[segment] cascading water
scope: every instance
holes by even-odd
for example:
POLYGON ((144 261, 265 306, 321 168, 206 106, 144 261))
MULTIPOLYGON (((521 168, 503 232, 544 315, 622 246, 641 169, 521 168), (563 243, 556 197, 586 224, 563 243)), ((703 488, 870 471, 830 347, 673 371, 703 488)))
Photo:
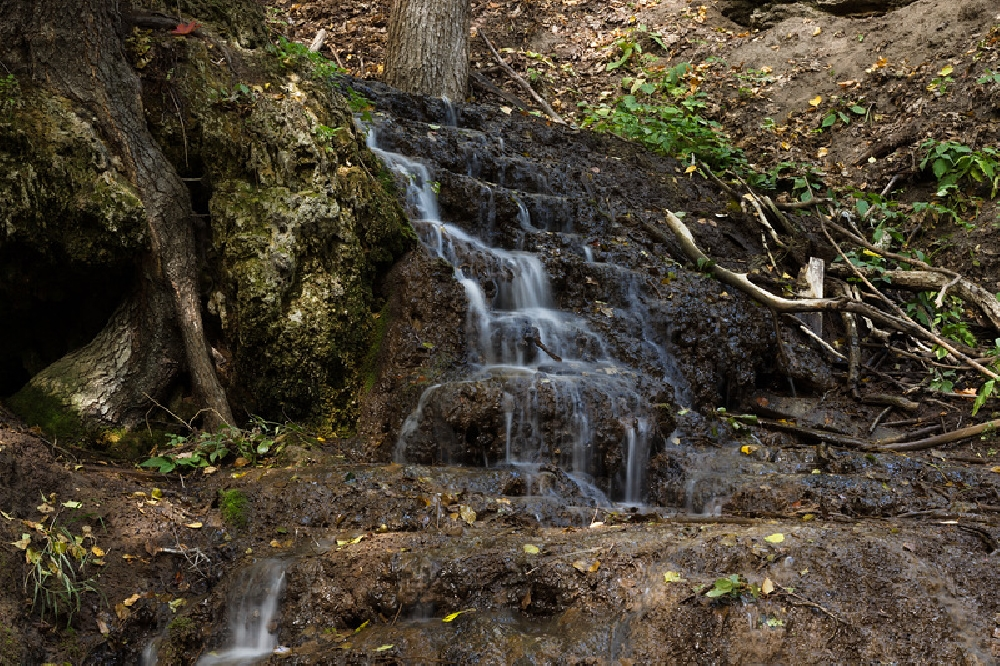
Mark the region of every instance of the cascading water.
MULTIPOLYGON (((579 315, 558 310, 542 258, 529 252, 491 247, 475 236, 440 219, 433 183, 426 166, 402 155, 378 149, 376 127, 366 127, 368 146, 407 183, 406 195, 415 227, 428 251, 455 266, 455 277, 467 295, 467 339, 474 370, 462 380, 438 384, 426 389, 401 429, 395 452, 396 462, 410 462, 407 455, 424 428, 427 440, 441 439, 441 427, 423 425, 430 412, 442 413, 459 401, 456 391, 482 391, 494 396, 504 432, 491 461, 489 451, 464 459, 520 465, 554 462, 567 471, 588 498, 601 496, 593 481, 604 476, 614 497, 629 504, 642 502, 653 427, 646 401, 639 389, 638 372, 614 361, 603 338, 579 315), (612 471, 596 453, 618 445, 622 462, 612 471)), ((524 233, 546 233, 533 225, 527 206, 515 196, 518 224, 524 233)), ((439 460, 456 462, 442 453, 439 460)), ((544 175, 536 175, 544 186, 544 175)))
POLYGON ((270 559, 258 563, 242 573, 242 578, 230 589, 229 604, 230 647, 203 655, 197 662, 198 666, 249 666, 274 653, 277 644, 276 623, 280 598, 285 582, 285 564, 278 560, 270 559))

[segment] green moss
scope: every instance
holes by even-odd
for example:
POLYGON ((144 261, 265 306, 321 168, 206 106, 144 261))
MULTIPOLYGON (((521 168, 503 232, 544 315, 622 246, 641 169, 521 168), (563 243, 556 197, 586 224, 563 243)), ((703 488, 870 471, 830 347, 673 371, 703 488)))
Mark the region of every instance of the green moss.
POLYGON ((61 400, 29 384, 7 400, 8 407, 24 420, 28 425, 40 427, 50 437, 62 440, 79 440, 90 434, 77 414, 61 400))
POLYGON ((247 522, 247 512, 248 498, 240 489, 230 489, 228 490, 220 490, 219 495, 219 506, 222 517, 225 523, 230 526, 236 528, 241 528, 246 526, 247 522))
POLYGON ((388 329, 390 308, 388 299, 379 313, 375 317, 375 324, 373 336, 373 342, 366 355, 362 364, 362 375, 364 379, 363 393, 367 394, 373 389, 377 374, 377 365, 383 342, 388 329))
POLYGON ((15 630, 8 626, 0 624, 0 663, 5 664, 15 664, 22 663, 22 642, 15 630))

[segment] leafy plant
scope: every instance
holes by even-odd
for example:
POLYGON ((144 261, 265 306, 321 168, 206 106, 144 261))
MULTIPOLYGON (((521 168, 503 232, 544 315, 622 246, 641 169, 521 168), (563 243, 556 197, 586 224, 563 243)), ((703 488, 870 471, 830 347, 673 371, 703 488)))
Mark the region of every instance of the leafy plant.
POLYGON ((927 88, 928 91, 933 92, 937 97, 946 94, 948 86, 955 81, 950 75, 953 71, 952 65, 945 65, 939 72, 937 77, 933 78, 927 88))
POLYGON ((749 582, 741 578, 739 574, 733 574, 729 576, 716 579, 711 589, 706 592, 705 596, 711 598, 730 601, 738 601, 742 599, 744 595, 748 595, 755 599, 760 596, 760 587, 749 582))
POLYGON ((276 45, 272 44, 268 47, 268 51, 280 59, 284 66, 295 69, 304 68, 310 71, 313 78, 326 79, 332 76, 346 73, 345 69, 330 61, 321 54, 313 51, 303 44, 287 40, 285 37, 280 37, 276 45))
POLYGON ((250 430, 225 426, 216 432, 203 432, 195 436, 187 437, 175 434, 170 435, 167 444, 171 450, 155 455, 139 465, 143 467, 151 468, 165 474, 178 470, 188 472, 220 463, 233 453, 246 464, 257 464, 261 458, 279 453, 290 434, 302 435, 302 428, 293 424, 274 424, 258 417, 252 417, 250 430))
POLYGON ((980 77, 975 81, 980 84, 984 84, 991 83, 1000 85, 1000 71, 993 71, 987 67, 983 76, 980 77))
POLYGON ((86 592, 98 592, 94 578, 84 576, 88 565, 103 566, 104 551, 100 548, 90 526, 84 525, 79 535, 74 535, 67 526, 58 524, 58 518, 62 508, 77 509, 81 508, 81 502, 69 501, 58 505, 53 494, 48 498, 42 497, 42 503, 37 509, 45 516, 39 521, 22 521, 35 532, 26 532, 12 545, 25 552, 25 560, 29 566, 24 585, 25 594, 32 587, 32 608, 38 607, 42 617, 51 612, 54 617, 65 615, 69 627, 73 614, 81 608, 81 595, 86 592))
POLYGON ((706 119, 698 113, 705 107, 704 95, 685 78, 692 72, 689 63, 681 63, 671 68, 663 70, 644 69, 637 77, 627 77, 621 82, 630 91, 614 101, 593 106, 585 102, 579 103, 586 113, 581 125, 589 126, 598 131, 607 131, 627 139, 638 141, 653 151, 675 156, 684 161, 694 158, 705 162, 714 168, 725 168, 746 162, 742 152, 733 146, 718 123, 706 119))
POLYGON ((956 142, 927 139, 919 146, 927 151, 920 165, 920 169, 930 167, 938 183, 937 196, 942 198, 958 192, 959 184, 963 182, 971 182, 977 184, 985 183, 991 187, 990 199, 996 198, 1000 183, 1000 150, 990 146, 977 150, 956 142))
POLYGON ((658 32, 649 31, 645 25, 640 23, 637 27, 626 35, 617 39, 614 43, 614 48, 618 51, 619 57, 606 65, 606 71, 612 71, 620 68, 630 63, 634 56, 639 56, 643 54, 642 43, 644 39, 649 39, 666 52, 667 48, 663 41, 663 35, 658 32))
POLYGON ((850 125, 855 116, 867 117, 868 110, 857 102, 845 102, 842 106, 831 108, 823 118, 820 125, 819 131, 821 132, 826 129, 833 128, 838 122, 844 125, 850 125))

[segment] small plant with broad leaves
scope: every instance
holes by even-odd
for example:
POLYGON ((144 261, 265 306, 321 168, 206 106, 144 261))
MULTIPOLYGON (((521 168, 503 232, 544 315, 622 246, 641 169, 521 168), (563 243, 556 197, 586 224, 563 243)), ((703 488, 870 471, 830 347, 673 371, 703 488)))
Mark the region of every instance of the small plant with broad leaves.
POLYGON ((312 51, 306 45, 291 41, 281 36, 277 44, 273 44, 268 47, 268 51, 277 57, 285 67, 292 69, 304 69, 310 72, 313 78, 322 79, 327 79, 335 75, 347 73, 345 69, 330 61, 320 53, 312 51))
POLYGON ((956 142, 927 139, 919 146, 927 152, 919 165, 921 169, 929 167, 937 180, 938 189, 935 195, 942 198, 959 193, 959 185, 987 185, 991 190, 989 197, 994 200, 1000 187, 1000 151, 996 147, 988 146, 980 150, 976 150, 956 142))
POLYGON ((176 471, 186 473, 220 464, 232 454, 244 464, 256 464, 281 452, 289 436, 295 435, 300 440, 324 441, 320 438, 308 438, 301 427, 293 424, 275 424, 253 416, 249 430, 232 427, 224 427, 215 432, 203 432, 197 435, 187 436, 170 434, 164 451, 160 451, 139 465, 166 474, 176 471))
POLYGON ((729 603, 740 601, 747 597, 757 599, 761 593, 759 586, 748 582, 738 574, 733 574, 727 577, 722 577, 717 579, 712 586, 705 594, 706 597, 729 603))
POLYGON ((719 124, 700 115, 705 106, 704 93, 697 90, 697 85, 689 80, 693 70, 688 63, 681 63, 665 70, 645 69, 635 77, 626 77, 621 82, 629 92, 609 103, 603 102, 595 106, 582 101, 579 105, 585 114, 581 125, 600 131, 605 131, 640 143, 652 151, 677 157, 683 161, 697 160, 705 162, 713 168, 723 169, 746 163, 742 151, 732 145, 719 124))

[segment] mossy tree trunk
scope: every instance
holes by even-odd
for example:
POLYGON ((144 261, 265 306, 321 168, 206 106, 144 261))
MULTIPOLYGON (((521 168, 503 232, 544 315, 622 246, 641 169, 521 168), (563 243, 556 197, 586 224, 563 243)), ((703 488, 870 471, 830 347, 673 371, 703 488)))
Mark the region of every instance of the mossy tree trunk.
POLYGON ((469 33, 470 15, 469 0, 394 0, 390 14, 385 61, 385 79, 388 84, 405 91, 463 101, 466 93, 469 68, 469 33))
POLYGON ((143 272, 139 292, 113 316, 105 330, 86 347, 47 368, 33 380, 32 387, 56 393, 79 409, 84 417, 108 423, 127 421, 148 398, 161 390, 182 365, 188 370, 196 400, 209 412, 208 426, 234 422, 226 395, 216 375, 202 324, 190 196, 186 187, 149 132, 141 100, 139 78, 124 57, 124 40, 130 28, 124 20, 125 4, 115 0, 0 0, 0 61, 21 80, 32 83, 71 101, 83 116, 88 116, 120 165, 115 166, 129 178, 146 211, 151 256, 140 262, 143 272), (180 359, 172 355, 178 331, 183 351, 180 359))

